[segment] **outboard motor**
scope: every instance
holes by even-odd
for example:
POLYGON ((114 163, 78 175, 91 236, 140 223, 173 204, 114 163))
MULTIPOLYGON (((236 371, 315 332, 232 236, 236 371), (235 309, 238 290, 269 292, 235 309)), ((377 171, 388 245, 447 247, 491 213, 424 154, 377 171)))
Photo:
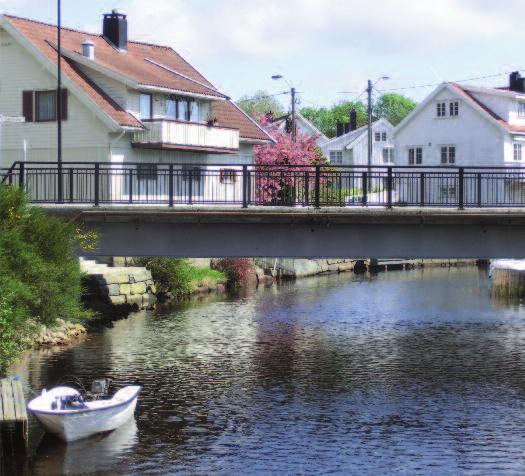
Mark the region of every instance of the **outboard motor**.
POLYGON ((97 379, 92 382, 90 395, 96 399, 100 398, 107 397, 109 393, 109 388, 111 384, 111 379, 107 378, 103 379, 97 379))

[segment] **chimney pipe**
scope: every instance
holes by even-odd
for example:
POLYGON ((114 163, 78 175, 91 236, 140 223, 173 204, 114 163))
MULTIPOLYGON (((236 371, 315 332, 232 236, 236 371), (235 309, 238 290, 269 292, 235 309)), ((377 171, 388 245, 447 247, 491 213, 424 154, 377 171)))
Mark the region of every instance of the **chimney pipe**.
POLYGON ((350 132, 350 123, 348 122, 346 123, 344 123, 344 133, 346 134, 350 132))
POLYGON ((110 14, 104 14, 103 19, 103 36, 118 49, 122 51, 127 51, 128 47, 127 20, 127 16, 118 12, 115 8, 110 14))
POLYGON ((337 121, 336 126, 336 137, 340 137, 340 136, 344 135, 344 124, 339 121, 337 121))
POLYGON ((354 110, 353 109, 350 113, 350 131, 353 131, 357 129, 357 112, 354 110))
POLYGON ((82 55, 87 58, 91 60, 95 60, 95 44, 91 40, 85 39, 82 43, 82 55))

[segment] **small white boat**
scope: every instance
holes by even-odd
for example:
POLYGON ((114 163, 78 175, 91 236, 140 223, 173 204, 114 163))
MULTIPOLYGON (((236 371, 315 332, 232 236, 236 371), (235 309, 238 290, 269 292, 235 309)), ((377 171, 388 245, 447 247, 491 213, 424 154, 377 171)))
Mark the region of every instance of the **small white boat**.
POLYGON ((128 386, 119 390, 110 398, 84 401, 79 391, 73 388, 61 386, 48 391, 43 390, 41 395, 29 402, 28 408, 45 428, 49 432, 54 434, 67 442, 76 441, 100 433, 108 432, 114 430, 130 419, 133 416, 141 386, 128 386))

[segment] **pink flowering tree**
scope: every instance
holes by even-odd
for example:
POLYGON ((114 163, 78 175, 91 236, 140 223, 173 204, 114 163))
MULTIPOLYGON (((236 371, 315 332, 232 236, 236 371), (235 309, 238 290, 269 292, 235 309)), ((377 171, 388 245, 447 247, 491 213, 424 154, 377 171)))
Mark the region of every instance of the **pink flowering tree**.
POLYGON ((258 118, 259 122, 275 141, 274 143, 255 147, 255 156, 256 170, 257 201, 265 203, 288 203, 298 198, 299 193, 304 195, 306 188, 312 188, 309 182, 314 180, 315 167, 307 167, 326 163, 321 151, 317 144, 315 135, 308 135, 297 132, 295 142, 292 135, 279 129, 277 125, 269 122, 266 116, 258 118), (284 167, 274 167, 280 165, 284 167))

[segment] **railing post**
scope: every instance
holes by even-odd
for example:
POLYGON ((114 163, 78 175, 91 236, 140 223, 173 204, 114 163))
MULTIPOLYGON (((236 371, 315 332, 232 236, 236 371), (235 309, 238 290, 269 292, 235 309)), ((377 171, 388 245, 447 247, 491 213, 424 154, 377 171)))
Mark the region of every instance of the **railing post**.
POLYGON ((392 208, 392 198, 393 178, 392 167, 388 167, 387 172, 387 208, 392 208))
POLYGON ((459 183, 458 186, 458 207, 460 210, 464 209, 464 168, 460 166, 458 176, 459 183))
POLYGON ((99 191, 100 179, 100 165, 99 163, 95 163, 95 167, 94 178, 95 182, 94 183, 94 204, 95 206, 99 206, 100 198, 99 194, 100 190, 99 191))
POLYGON ((248 166, 243 164, 242 169, 242 207, 244 208, 248 208, 248 182, 249 178, 248 173, 248 166))
POLYGON ((19 188, 22 190, 24 190, 25 180, 25 165, 22 161, 20 164, 19 173, 19 188))
MULTIPOLYGON (((252 192, 252 174, 251 170, 248 170, 248 174, 247 175, 248 179, 247 186, 247 204, 250 205, 251 205, 252 192)), ((255 177, 255 170, 253 176, 255 177)))
POLYGON ((309 203, 309 177, 310 174, 308 170, 305 171, 304 184, 304 194, 303 198, 304 200, 303 205, 308 207, 309 203))
POLYGON ((425 179, 426 177, 424 172, 421 172, 420 175, 420 207, 424 207, 425 205, 425 179))
POLYGON ((481 208, 482 206, 482 175, 479 171, 477 174, 477 195, 478 207, 481 208))
POLYGON ((188 201, 189 205, 192 205, 193 203, 193 196, 192 198, 193 192, 193 170, 190 168, 188 171, 188 176, 189 184, 188 189, 189 187, 188 194, 188 201))
POLYGON ((174 168, 173 164, 170 164, 169 167, 169 188, 168 186, 169 192, 169 207, 173 207, 174 205, 174 168))
POLYGON ((315 197, 314 204, 315 208, 320 208, 320 182, 321 184, 320 176, 321 172, 320 167, 319 165, 316 165, 315 174, 315 189, 314 194, 315 192, 315 197))
POLYGON ((74 191, 74 185, 73 183, 74 179, 74 175, 73 168, 70 168, 68 172, 69 174, 69 199, 70 203, 73 203, 74 199, 73 197, 74 191))
POLYGON ((362 194, 363 192, 362 199, 362 206, 366 206, 368 202, 368 173, 363 171, 362 176, 362 194))
POLYGON ((59 162, 57 168, 57 198, 58 203, 62 203, 63 201, 63 166, 61 162, 59 162))
POLYGON ((133 168, 130 168, 129 173, 129 197, 128 201, 130 205, 131 204, 133 203, 133 168))

